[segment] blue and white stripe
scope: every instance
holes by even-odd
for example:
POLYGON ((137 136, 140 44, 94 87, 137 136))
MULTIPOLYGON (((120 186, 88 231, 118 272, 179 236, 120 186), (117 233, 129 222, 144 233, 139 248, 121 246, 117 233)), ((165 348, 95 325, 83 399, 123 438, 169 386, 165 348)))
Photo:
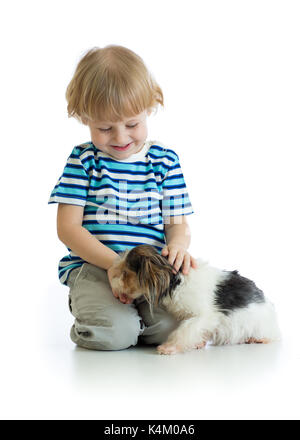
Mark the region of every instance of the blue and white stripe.
MULTIPOLYGON (((66 203, 84 207, 83 226, 101 242, 118 253, 141 244, 149 244, 154 246, 158 249, 162 249, 165 243, 164 226, 170 216, 188 215, 193 212, 192 208, 177 154, 173 151, 156 142, 147 142, 143 149, 143 154, 137 154, 123 162, 114 159, 102 152, 90 142, 75 147, 68 159, 62 174, 51 194, 49 203, 66 203)), ((70 271, 74 268, 82 265, 84 261, 69 249, 69 254, 59 261, 59 278, 62 283, 66 284, 70 271)))

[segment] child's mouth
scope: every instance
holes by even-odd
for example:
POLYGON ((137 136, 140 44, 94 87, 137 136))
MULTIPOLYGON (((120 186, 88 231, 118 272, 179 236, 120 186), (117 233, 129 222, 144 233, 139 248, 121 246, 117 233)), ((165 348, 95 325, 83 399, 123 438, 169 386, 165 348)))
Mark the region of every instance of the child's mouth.
POLYGON ((118 146, 113 146, 112 144, 112 148, 118 151, 125 151, 130 147, 132 143, 130 143, 122 147, 118 146))

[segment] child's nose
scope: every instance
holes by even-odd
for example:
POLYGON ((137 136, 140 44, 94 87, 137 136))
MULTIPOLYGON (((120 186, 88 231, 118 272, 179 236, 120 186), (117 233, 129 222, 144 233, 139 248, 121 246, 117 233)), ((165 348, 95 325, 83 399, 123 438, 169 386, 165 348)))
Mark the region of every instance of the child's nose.
POLYGON ((126 129, 119 129, 115 131, 113 139, 113 145, 122 146, 127 145, 129 142, 129 137, 127 132, 126 129))

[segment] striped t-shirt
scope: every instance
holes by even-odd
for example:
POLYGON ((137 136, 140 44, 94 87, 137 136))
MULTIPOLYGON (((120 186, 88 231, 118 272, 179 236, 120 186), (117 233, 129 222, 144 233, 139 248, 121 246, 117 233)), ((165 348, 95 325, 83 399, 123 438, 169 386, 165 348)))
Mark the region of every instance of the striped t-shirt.
MULTIPOLYGON (((168 217, 187 215, 193 213, 177 154, 173 151, 156 142, 150 141, 145 143, 141 151, 124 160, 118 160, 99 150, 90 142, 75 147, 68 159, 62 174, 51 194, 49 203, 63 203, 76 205, 84 207, 83 226, 102 243, 118 253, 142 244, 150 244, 161 250, 165 244, 164 224, 168 223, 168 217)), ((82 265, 84 261, 68 248, 69 254, 61 259, 59 263, 59 280, 66 285, 71 270, 82 265)))

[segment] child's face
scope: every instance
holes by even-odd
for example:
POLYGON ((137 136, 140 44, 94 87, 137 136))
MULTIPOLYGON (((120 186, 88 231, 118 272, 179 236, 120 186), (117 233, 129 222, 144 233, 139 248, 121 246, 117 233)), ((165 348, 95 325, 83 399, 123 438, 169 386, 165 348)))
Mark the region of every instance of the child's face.
POLYGON ((140 114, 114 123, 107 121, 87 121, 87 125, 89 126, 91 134, 91 139, 94 145, 100 150, 119 160, 126 159, 141 150, 147 137, 148 132, 147 129, 147 117, 149 112, 146 110, 140 114))

